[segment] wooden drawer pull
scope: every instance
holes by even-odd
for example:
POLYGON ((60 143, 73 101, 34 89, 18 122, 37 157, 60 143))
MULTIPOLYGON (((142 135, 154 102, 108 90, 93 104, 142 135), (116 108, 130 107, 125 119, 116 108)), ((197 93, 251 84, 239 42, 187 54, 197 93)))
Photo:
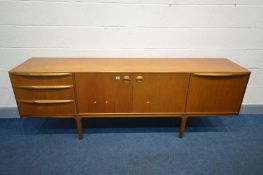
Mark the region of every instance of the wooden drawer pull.
POLYGON ((248 74, 239 74, 225 73, 193 73, 194 76, 207 77, 233 77, 244 76, 248 74))
POLYGON ((18 102, 26 103, 30 103, 43 104, 50 104, 65 103, 71 103, 75 101, 73 100, 18 100, 18 102))
POLYGON ((130 76, 126 75, 127 76, 123 76, 123 82, 128 83, 129 83, 130 79, 130 76))
POLYGON ((70 85, 63 85, 59 86, 16 86, 16 88, 29 89, 64 89, 71 88, 74 86, 70 85))
POLYGON ((140 75, 136 77, 136 82, 143 82, 143 76, 140 75))
POLYGON ((40 77, 53 77, 64 76, 68 76, 72 74, 70 73, 41 73, 43 72, 37 73, 30 73, 26 72, 28 73, 13 73, 16 75, 21 76, 25 76, 40 77))

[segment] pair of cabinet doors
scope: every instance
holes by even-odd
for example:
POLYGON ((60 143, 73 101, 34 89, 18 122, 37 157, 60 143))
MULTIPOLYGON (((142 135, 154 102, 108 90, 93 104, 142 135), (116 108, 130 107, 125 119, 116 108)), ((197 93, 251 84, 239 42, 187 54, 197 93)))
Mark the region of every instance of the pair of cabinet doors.
POLYGON ((183 112, 185 105, 187 92, 189 77, 187 74, 143 74, 111 73, 77 73, 75 76, 79 111, 81 113, 120 113, 139 112, 137 113, 146 112, 183 112))
POLYGON ((194 76, 189 73, 144 73, 140 74, 134 73, 76 73, 75 76, 77 97, 78 101, 78 112, 81 113, 181 113, 190 112, 233 113, 238 113, 242 101, 248 78, 248 76, 226 77, 204 77, 194 76))

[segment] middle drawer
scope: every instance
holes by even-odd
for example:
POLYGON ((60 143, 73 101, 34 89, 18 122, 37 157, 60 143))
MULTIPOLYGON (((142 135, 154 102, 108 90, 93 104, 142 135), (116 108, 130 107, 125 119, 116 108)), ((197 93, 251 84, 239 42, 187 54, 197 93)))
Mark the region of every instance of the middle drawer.
POLYGON ((21 87, 15 87, 15 91, 17 99, 30 100, 62 100, 75 99, 74 96, 74 90, 72 86, 70 85, 68 86, 54 86, 53 88, 49 87, 45 87, 43 86, 40 88, 36 88, 34 87, 32 88, 20 86, 21 87))

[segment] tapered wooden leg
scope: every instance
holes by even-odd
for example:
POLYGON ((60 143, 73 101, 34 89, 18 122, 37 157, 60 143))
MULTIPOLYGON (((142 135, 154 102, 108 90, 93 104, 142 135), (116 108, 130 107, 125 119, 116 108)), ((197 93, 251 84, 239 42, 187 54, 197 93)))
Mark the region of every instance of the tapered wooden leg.
POLYGON ((187 120, 188 117, 186 116, 182 116, 181 119, 180 124, 179 137, 179 138, 183 138, 184 134, 184 132, 187 120))
POLYGON ((82 117, 78 116, 75 117, 76 123, 78 136, 80 140, 83 139, 83 134, 82 121, 82 117))

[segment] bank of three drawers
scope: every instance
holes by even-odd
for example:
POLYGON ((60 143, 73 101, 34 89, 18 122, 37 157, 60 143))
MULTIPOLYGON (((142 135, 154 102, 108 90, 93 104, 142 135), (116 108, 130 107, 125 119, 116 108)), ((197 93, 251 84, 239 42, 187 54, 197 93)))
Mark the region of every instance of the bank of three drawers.
POLYGON ((46 116, 50 115, 59 116, 68 116, 76 114, 76 103, 74 89, 73 77, 72 73, 12 73, 10 75, 19 110, 21 116, 46 116))

